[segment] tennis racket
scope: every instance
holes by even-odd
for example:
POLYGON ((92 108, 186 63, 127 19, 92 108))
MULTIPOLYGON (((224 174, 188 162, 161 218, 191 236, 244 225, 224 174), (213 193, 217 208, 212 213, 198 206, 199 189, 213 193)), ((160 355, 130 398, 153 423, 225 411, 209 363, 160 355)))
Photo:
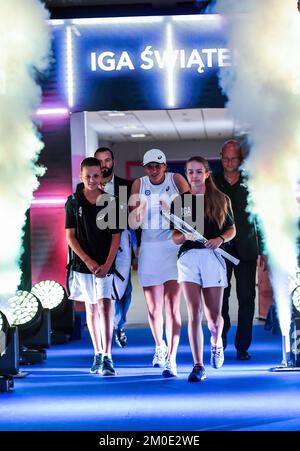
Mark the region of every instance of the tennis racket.
MULTIPOLYGON (((196 237, 196 241, 198 241, 204 244, 208 241, 207 239, 192 227, 185 221, 180 218, 172 213, 167 212, 162 210, 161 212, 162 216, 166 219, 173 225, 175 229, 183 233, 192 233, 196 237)), ((239 264, 240 260, 236 258, 222 249, 221 248, 217 248, 213 251, 220 255, 232 262, 235 266, 239 264)))

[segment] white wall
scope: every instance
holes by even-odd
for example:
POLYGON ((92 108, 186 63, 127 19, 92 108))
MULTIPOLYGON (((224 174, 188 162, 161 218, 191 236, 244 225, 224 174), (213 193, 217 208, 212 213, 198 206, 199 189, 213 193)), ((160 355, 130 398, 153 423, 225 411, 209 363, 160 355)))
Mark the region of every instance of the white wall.
POLYGON ((87 142, 86 137, 86 120, 84 111, 79 113, 75 113, 71 115, 70 128, 71 126, 71 151, 72 157, 71 161, 72 167, 72 185, 74 191, 79 180, 80 166, 80 161, 85 158, 87 142))
MULTIPOLYGON (((126 163, 128 161, 142 161, 143 156, 146 151, 152 148, 159 148, 166 154, 167 160, 186 160, 192 156, 199 155, 206 158, 219 157, 221 147, 224 141, 223 140, 214 139, 214 140, 181 141, 143 142, 121 143, 109 143, 109 145, 115 154, 115 170, 116 174, 122 177, 125 177, 126 163)), ((98 143, 100 147, 103 143, 100 138, 98 143)), ((108 145, 106 141, 104 145, 108 145)))
MULTIPOLYGON (((158 142, 144 141, 140 141, 121 143, 115 143, 101 140, 101 138, 87 122, 86 112, 72 113, 71 122, 71 139, 73 174, 73 187, 78 181, 79 167, 77 167, 80 160, 88 156, 93 156, 96 149, 101 146, 107 146, 111 148, 115 155, 115 170, 116 174, 122 177, 126 176, 126 161, 141 162, 144 154, 147 150, 153 148, 160 148, 166 155, 168 161, 185 160, 195 155, 199 155, 208 158, 218 158, 219 156, 221 147, 224 141, 219 139, 203 140, 173 141, 164 141, 158 142)), ((143 170, 137 170, 133 172, 133 176, 138 176, 143 175, 143 170)))
POLYGON ((87 145, 86 156, 94 156, 94 154, 95 150, 99 147, 98 144, 99 137, 98 136, 97 132, 92 128, 88 126, 87 129, 87 145))
POLYGON ((80 166, 81 160, 88 156, 93 156, 95 151, 98 146, 99 137, 97 133, 93 128, 89 126, 87 119, 87 112, 80 112, 71 114, 70 128, 71 126, 71 141, 72 163, 72 184, 74 191, 79 180, 80 166))

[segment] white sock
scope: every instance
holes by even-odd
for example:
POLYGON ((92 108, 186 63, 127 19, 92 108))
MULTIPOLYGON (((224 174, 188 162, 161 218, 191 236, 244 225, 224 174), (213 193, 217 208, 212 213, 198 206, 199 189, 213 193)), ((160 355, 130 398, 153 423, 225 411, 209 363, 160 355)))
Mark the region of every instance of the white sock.
POLYGON ((164 340, 163 339, 162 345, 157 345, 156 348, 166 349, 164 348, 166 348, 166 344, 164 340))
POLYGON ((213 344, 212 340, 212 336, 210 340, 212 346, 215 346, 219 348, 219 347, 223 347, 223 343, 222 338, 219 339, 216 344, 213 344))
POLYGON ((217 347, 218 348, 223 347, 223 344, 221 340, 220 342, 218 341, 216 345, 214 345, 212 344, 213 347, 217 347))
POLYGON ((103 353, 103 357, 108 357, 110 360, 112 358, 111 353, 103 353))

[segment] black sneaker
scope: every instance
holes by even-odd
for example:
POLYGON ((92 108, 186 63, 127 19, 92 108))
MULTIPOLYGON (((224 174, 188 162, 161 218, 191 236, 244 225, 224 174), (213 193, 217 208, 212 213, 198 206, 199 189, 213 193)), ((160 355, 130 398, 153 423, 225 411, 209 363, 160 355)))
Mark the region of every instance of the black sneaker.
POLYGON ((127 337, 124 329, 115 329, 114 332, 115 341, 118 346, 122 348, 126 346, 127 342, 127 337))
POLYGON ((251 355, 246 351, 237 351, 237 360, 239 360, 246 361, 251 359, 251 355))
POLYGON ((188 382, 200 382, 206 379, 207 378, 205 370, 205 368, 199 364, 195 364, 192 371, 189 376, 188 378, 188 382))
POLYGON ((101 373, 102 360, 102 356, 99 352, 99 354, 95 354, 92 367, 91 366, 90 373, 94 374, 98 374, 101 373))
POLYGON ((104 356, 102 361, 102 365, 101 372, 102 376, 111 376, 116 374, 115 370, 113 366, 113 362, 112 359, 107 356, 104 356))

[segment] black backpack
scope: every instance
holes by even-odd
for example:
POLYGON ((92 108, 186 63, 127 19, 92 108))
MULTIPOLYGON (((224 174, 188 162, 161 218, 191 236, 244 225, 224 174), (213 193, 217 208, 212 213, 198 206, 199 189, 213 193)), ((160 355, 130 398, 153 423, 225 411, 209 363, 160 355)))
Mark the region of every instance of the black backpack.
MULTIPOLYGON (((70 294, 69 281, 72 263, 74 258, 74 251, 68 245, 68 259, 66 267, 66 284, 65 284, 68 297, 70 294)), ((78 205, 78 201, 76 193, 74 193, 68 197, 68 201, 72 201, 71 202, 73 209, 74 214, 76 218, 76 223, 78 223, 79 211, 78 205)))

